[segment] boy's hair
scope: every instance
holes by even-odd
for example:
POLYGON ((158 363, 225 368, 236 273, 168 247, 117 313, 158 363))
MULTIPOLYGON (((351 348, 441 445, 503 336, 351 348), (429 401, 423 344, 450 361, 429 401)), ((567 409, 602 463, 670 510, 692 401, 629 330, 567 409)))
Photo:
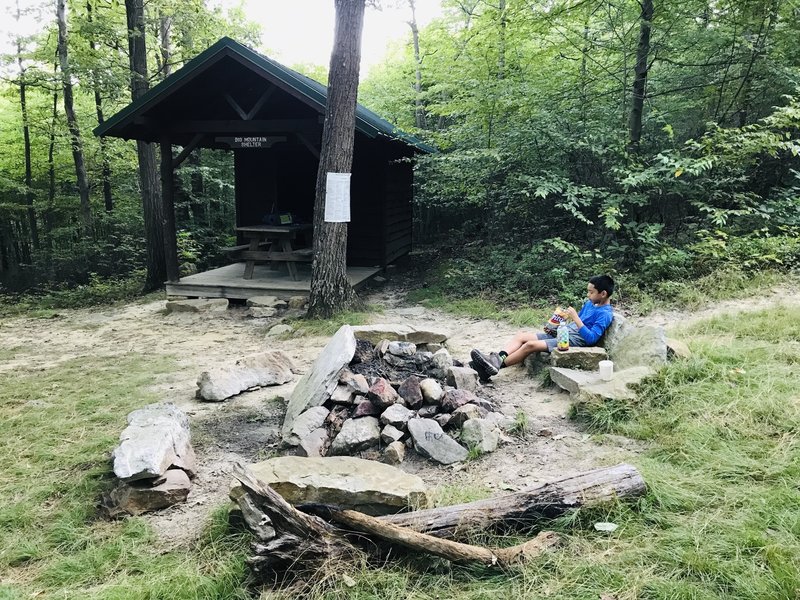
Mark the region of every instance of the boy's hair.
POLYGON ((593 285, 598 292, 605 291, 610 298, 614 290, 615 283, 612 277, 608 275, 598 275, 600 276, 595 276, 589 279, 589 283, 593 285))

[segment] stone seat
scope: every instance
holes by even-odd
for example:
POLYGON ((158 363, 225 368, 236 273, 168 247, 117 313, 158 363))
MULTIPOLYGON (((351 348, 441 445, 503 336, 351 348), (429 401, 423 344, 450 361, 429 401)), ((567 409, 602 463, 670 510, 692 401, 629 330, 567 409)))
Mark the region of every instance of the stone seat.
POLYGON ((529 356, 525 359, 525 365, 531 375, 537 374, 545 367, 558 367, 591 371, 597 371, 599 367, 599 362, 608 359, 608 354, 605 348, 598 346, 592 347, 571 347, 566 351, 555 351, 551 353, 536 353, 529 356))

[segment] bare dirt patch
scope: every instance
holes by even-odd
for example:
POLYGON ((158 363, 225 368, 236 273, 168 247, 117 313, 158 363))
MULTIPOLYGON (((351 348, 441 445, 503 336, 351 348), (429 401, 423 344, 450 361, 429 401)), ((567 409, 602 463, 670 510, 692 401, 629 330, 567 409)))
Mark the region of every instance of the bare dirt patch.
MULTIPOLYGON (((159 377, 152 389, 161 400, 174 402, 190 415, 195 449, 198 457, 198 475, 187 503, 146 517, 151 522, 165 548, 187 545, 197 538, 213 509, 226 503, 233 461, 253 462, 281 453, 277 433, 283 418, 285 402, 295 383, 247 392, 221 403, 200 402, 195 398, 196 380, 201 371, 265 349, 280 349, 289 354, 303 373, 309 368, 329 339, 321 336, 275 340, 264 335, 275 320, 246 318, 244 307, 234 306, 222 314, 166 314, 163 300, 106 309, 66 310, 51 319, 12 318, 0 323, 0 375, 11 370, 40 371, 54 367, 70 359, 89 356, 100 362, 134 352, 176 361, 177 368, 159 377)), ((443 467, 409 453, 401 468, 419 475, 433 488, 444 485, 481 488, 496 491, 513 490, 590 468, 633 459, 642 446, 618 436, 591 436, 566 418, 570 406, 568 394, 543 388, 521 368, 504 369, 481 393, 498 403, 511 403, 527 414, 528 433, 500 447, 496 452, 454 467, 443 467), (549 430, 549 435, 536 435, 540 430, 549 430)), ((367 297, 367 301, 384 309, 373 321, 435 327, 452 332, 447 345, 453 357, 467 361, 471 348, 498 349, 516 330, 513 326, 491 321, 458 317, 419 306, 404 305, 405 289, 389 285, 367 297)), ((799 302, 784 290, 778 290, 755 301, 722 303, 689 316, 690 320, 740 308, 757 309, 783 302, 799 302)), ((665 313, 646 317, 647 323, 669 325, 688 322, 685 313, 665 313)), ((124 415, 120 415, 120 432, 124 427, 124 415)))

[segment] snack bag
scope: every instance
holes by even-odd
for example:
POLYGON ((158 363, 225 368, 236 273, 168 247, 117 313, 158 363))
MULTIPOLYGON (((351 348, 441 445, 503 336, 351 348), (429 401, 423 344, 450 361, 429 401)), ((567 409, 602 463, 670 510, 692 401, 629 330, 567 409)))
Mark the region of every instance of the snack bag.
POLYGON ((555 337, 559 325, 566 320, 567 314, 560 306, 555 309, 553 314, 543 327, 544 332, 555 337))

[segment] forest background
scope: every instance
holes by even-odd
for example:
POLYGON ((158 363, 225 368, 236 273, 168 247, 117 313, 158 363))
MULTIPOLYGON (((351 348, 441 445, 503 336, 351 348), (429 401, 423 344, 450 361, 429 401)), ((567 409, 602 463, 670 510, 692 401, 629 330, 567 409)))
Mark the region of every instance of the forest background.
MULTIPOLYGON (((443 15, 423 28, 415 24, 413 0, 393 0, 408 7, 409 36, 361 81, 359 102, 441 150, 416 162, 415 245, 435 248, 436 288, 446 295, 487 295, 504 303, 523 302, 533 297, 573 298, 588 276, 603 271, 618 276, 624 298, 646 306, 648 299, 689 297, 698 286, 719 287, 720 278, 735 286, 766 270, 788 271, 800 264, 800 45, 800 4, 793 0, 653 0, 530 2, 515 0, 443 0, 443 15)), ((40 34, 15 38, 15 51, 4 56, 0 89, 0 293, 11 301, 44 295, 58 306, 135 294, 160 286, 159 265, 148 255, 136 143, 93 137, 91 129, 131 101, 131 87, 155 84, 224 35, 258 48, 259 29, 235 9, 224 13, 201 0, 152 0, 143 5, 146 75, 130 61, 128 13, 137 0, 58 1, 17 6, 16 17, 35 9, 48 24, 40 34)), ((218 250, 232 241, 234 220, 232 154, 197 149, 177 172, 176 212, 180 260, 186 273, 225 264, 218 250)), ((325 83, 325 67, 289 65, 325 83)))

